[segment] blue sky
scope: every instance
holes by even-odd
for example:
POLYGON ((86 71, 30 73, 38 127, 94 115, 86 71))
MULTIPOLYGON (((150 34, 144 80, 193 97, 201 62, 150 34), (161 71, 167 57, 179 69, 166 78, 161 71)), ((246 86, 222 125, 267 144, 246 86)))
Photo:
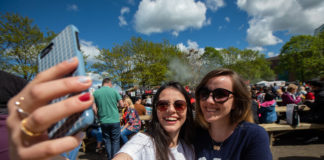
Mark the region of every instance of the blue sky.
POLYGON ((281 47, 294 35, 306 34, 313 35, 313 30, 324 23, 324 0, 318 0, 202 0, 200 1, 194 0, 87 0, 0 0, 0 13, 10 12, 16 13, 34 20, 34 24, 38 25, 42 31, 46 31, 47 28, 58 33, 66 26, 73 23, 80 30, 81 48, 86 54, 90 55, 90 60, 95 61, 94 56, 98 53, 101 48, 111 49, 116 44, 121 44, 126 41, 130 40, 131 36, 141 37, 146 40, 157 42, 161 42, 165 39, 170 41, 171 44, 177 45, 180 49, 185 51, 192 48, 198 49, 202 52, 206 46, 217 48, 226 48, 233 46, 242 49, 248 48, 257 50, 269 57, 279 54, 281 47))

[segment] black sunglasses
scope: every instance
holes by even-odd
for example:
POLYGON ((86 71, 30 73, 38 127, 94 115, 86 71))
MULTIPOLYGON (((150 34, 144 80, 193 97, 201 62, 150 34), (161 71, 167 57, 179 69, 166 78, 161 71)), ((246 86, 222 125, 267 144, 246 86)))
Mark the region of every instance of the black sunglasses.
MULTIPOLYGON (((185 101, 181 100, 176 100, 173 104, 174 107, 177 112, 180 112, 184 111, 187 106, 187 103, 185 101)), ((157 102, 157 106, 156 104, 158 110, 164 112, 162 111, 166 111, 170 105, 170 102, 167 100, 161 100, 157 102)))
POLYGON ((226 89, 222 88, 217 88, 213 90, 212 91, 205 87, 201 89, 200 88, 199 94, 198 94, 201 100, 206 101, 209 97, 211 92, 212 94, 212 95, 214 102, 218 103, 222 103, 221 104, 226 102, 229 98, 230 94, 233 94, 234 96, 234 93, 226 89))

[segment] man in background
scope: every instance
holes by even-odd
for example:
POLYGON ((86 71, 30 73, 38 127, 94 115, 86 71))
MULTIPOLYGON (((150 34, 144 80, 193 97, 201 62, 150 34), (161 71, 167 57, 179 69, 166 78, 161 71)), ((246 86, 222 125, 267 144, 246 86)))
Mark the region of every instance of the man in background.
POLYGON ((308 100, 303 103, 308 106, 310 109, 310 111, 308 112, 300 112, 300 119, 302 122, 317 123, 324 123, 324 82, 320 80, 312 80, 308 82, 311 88, 315 95, 315 99, 313 102, 308 100))
POLYGON ((123 103, 122 99, 120 95, 116 90, 112 88, 112 83, 110 79, 109 78, 105 78, 102 82, 102 87, 94 92, 93 95, 95 99, 95 103, 96 107, 93 107, 94 109, 95 114, 98 115, 101 126, 102 131, 103 139, 105 143, 107 154, 109 160, 113 158, 114 154, 117 153, 120 148, 120 121, 119 112, 117 106, 117 102, 122 107, 123 107, 123 103))
POLYGON ((141 104, 142 102, 142 101, 141 97, 137 97, 136 96, 135 101, 134 107, 138 114, 141 115, 145 115, 146 114, 146 110, 145 106, 141 104))

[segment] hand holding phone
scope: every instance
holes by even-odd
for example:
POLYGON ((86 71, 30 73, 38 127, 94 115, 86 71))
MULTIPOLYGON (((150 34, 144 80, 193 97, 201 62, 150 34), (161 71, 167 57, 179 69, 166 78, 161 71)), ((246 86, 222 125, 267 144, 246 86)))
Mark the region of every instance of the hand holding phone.
MULTIPOLYGON (((53 39, 50 43, 46 48, 42 50, 38 57, 38 66, 39 72, 46 70, 51 67, 59 63, 67 60, 73 57, 77 57, 79 62, 77 69, 70 73, 66 75, 66 77, 73 76, 85 76, 85 69, 84 64, 83 57, 81 53, 80 48, 78 36, 78 30, 74 25, 69 25, 53 39)), ((65 118, 55 124, 49 128, 48 132, 48 136, 52 139, 75 134, 93 123, 94 118, 94 114, 90 105, 88 109, 65 118)), ((81 92, 69 94, 54 100, 50 103, 55 103, 63 100, 67 98, 80 93, 81 92)), ((82 91, 87 93, 87 90, 82 91)))

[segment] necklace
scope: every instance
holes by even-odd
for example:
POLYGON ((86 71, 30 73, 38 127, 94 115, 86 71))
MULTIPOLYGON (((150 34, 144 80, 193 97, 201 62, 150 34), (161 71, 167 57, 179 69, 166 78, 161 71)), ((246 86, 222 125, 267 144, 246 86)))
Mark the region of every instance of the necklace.
POLYGON ((218 143, 213 140, 212 141, 213 150, 218 151, 220 151, 223 144, 223 141, 222 143, 218 143))

